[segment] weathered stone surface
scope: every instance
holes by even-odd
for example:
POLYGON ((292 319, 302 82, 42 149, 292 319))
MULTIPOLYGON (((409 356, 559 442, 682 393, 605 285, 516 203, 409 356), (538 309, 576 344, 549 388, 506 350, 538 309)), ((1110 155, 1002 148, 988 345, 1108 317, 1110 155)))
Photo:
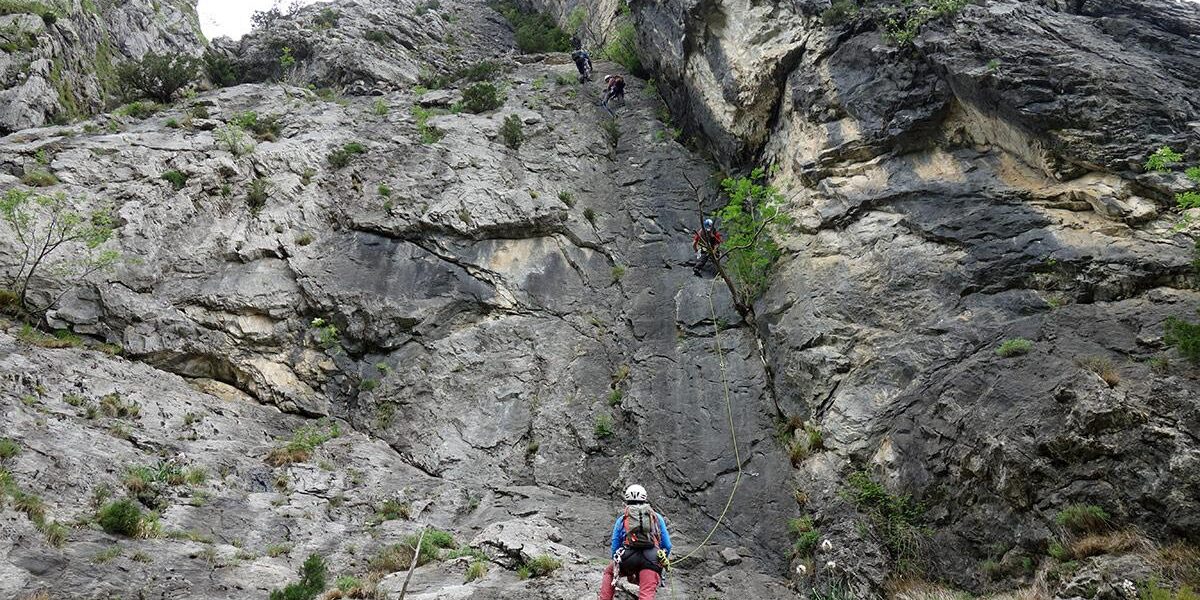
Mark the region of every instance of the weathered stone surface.
MULTIPOLYGON (((70 127, 24 130, 0 139, 0 186, 11 187, 41 159, 81 207, 111 202, 119 227, 111 246, 133 259, 78 284, 49 273, 34 282, 38 299, 67 292, 47 317, 49 324, 123 346, 125 359, 77 349, 43 350, 0 333, 0 432, 25 450, 5 466, 22 489, 38 489, 55 521, 83 523, 55 550, 21 512, 0 510, 0 597, 36 592, 93 597, 138 591, 149 597, 241 598, 284 585, 308 552, 322 552, 336 573, 364 574, 375 552, 432 524, 488 555, 486 577, 463 584, 470 559, 439 561, 416 570, 409 598, 594 598, 621 487, 641 481, 667 519, 680 556, 694 550, 670 583, 681 597, 790 598, 822 590, 875 599, 906 560, 917 560, 933 577, 982 592, 1031 582, 1024 574, 993 582, 981 572, 986 560, 1052 567, 1044 549, 1060 535, 1053 517, 1067 504, 1097 504, 1157 541, 1199 541, 1198 380, 1162 339, 1165 319, 1195 315, 1194 233, 1170 202, 1183 177, 1139 173, 1147 152, 1169 143, 1195 163, 1195 19, 1167 0, 1112 3, 990 0, 925 25, 909 49, 892 46, 867 13, 834 28, 820 24, 825 2, 772 6, 667 1, 631 7, 659 90, 722 164, 740 166, 753 157, 774 163, 794 224, 752 330, 736 312, 724 286, 691 274, 689 232, 719 201, 697 202, 689 181, 704 181, 715 166, 672 140, 635 76, 616 122, 621 140, 610 148, 596 85, 566 85, 575 69, 562 55, 511 57, 511 36, 496 13, 473 2, 447 1, 440 6, 347 2, 307 7, 241 42, 214 44, 256 75, 286 80, 205 92, 146 120, 107 115, 70 127), (166 528, 214 538, 117 540, 89 524, 92 493, 105 484, 122 496, 126 468, 161 460, 206 467, 208 481, 150 497, 166 528), (420 131, 411 107, 453 101, 467 82, 452 82, 437 103, 412 89, 417 77, 496 55, 505 105, 484 114, 434 114, 420 131), (917 556, 902 556, 848 493, 847 480, 857 470, 924 505, 917 556), (317 417, 332 418, 345 433, 294 466, 270 467, 266 453, 317 417), (229 150, 226 124, 248 111, 281 117, 281 133, 238 155, 229 150), (777 437, 775 403, 821 432, 821 442, 791 464, 777 437), (792 554, 787 519, 810 516, 822 542, 807 557, 792 554), (141 417, 88 416, 87 407, 113 391, 142 405, 141 417), (565 562, 552 577, 520 580, 514 569, 542 553, 565 562), (507 149, 497 131, 509 114, 523 122, 524 144, 507 149), (408 504, 411 520, 375 520, 385 498, 408 504), (996 346, 1017 336, 1034 342, 1027 356, 998 357, 996 346), (281 44, 296 44, 297 69, 277 74, 281 44), (266 182, 267 200, 257 211, 246 202, 253 181, 266 182), (353 141, 366 149, 339 166, 330 156, 353 141), (188 175, 180 191, 160 177, 172 168, 188 175), (91 559, 116 542, 123 554, 104 564, 91 559), (263 556, 268 544, 292 543, 286 556, 263 556), (474 40, 460 57, 446 53, 462 39, 474 40), (286 82, 336 87, 333 95, 286 82)), ((1116 595, 1148 573, 1136 556, 1094 558, 1065 582, 1067 598, 1094 586, 1116 595)), ((620 10, 606 1, 588 4, 588 26, 608 32, 620 10)), ((19 262, 12 237, 1 237, 0 266, 19 262)), ((404 574, 386 574, 379 587, 394 598, 404 574)), ((553 3, 553 14, 567 20, 572 5, 553 3)))
POLYGON ((194 0, 134 0, 115 2, 70 0, 51 4, 14 2, 13 14, 0 15, 0 41, 7 45, 0 54, 0 134, 56 122, 67 122, 112 106, 116 98, 115 66, 122 62, 139 59, 148 52, 198 55, 204 44, 194 0))

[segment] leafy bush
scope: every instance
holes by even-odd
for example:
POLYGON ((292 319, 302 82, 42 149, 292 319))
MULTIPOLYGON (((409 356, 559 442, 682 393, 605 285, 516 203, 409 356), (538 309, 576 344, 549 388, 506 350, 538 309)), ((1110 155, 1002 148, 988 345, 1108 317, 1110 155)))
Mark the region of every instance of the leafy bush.
POLYGON ((372 42, 383 45, 390 43, 393 40, 390 34, 382 30, 369 30, 364 34, 364 38, 372 42))
POLYGON ((560 29, 551 17, 542 13, 525 13, 511 0, 503 0, 492 5, 494 9, 501 13, 509 22, 513 29, 518 48, 524 53, 566 52, 571 49, 570 37, 560 29))
POLYGON ((204 73, 212 84, 217 87, 227 87, 237 84, 241 78, 235 61, 209 48, 203 55, 201 60, 203 65, 204 73))
POLYGON ((1111 522, 1108 514, 1100 506, 1075 504, 1065 508, 1055 516, 1055 523, 1073 533, 1082 534, 1103 532, 1110 528, 1111 522))
POLYGON ((248 111, 238 115, 229 122, 244 130, 252 132, 257 139, 264 141, 274 141, 280 135, 282 128, 281 117, 277 114, 271 114, 260 117, 255 111, 248 111))
POLYGON ((854 0, 833 0, 830 7, 821 13, 821 17, 824 24, 828 26, 840 24, 846 22, 858 14, 858 6, 854 0))
POLYGON ((114 110, 114 114, 124 116, 129 116, 136 119, 145 119, 159 112, 163 107, 153 102, 143 101, 133 101, 114 110))
POLYGON ((1175 348, 1188 360, 1194 364, 1200 365, 1200 322, 1194 323, 1178 318, 1171 317, 1166 320, 1164 340, 1167 345, 1175 348))
POLYGON ((428 120, 436 113, 434 111, 417 106, 413 106, 412 110, 416 123, 421 142, 427 144, 432 144, 441 140, 445 134, 440 130, 435 127, 428 124, 428 120))
POLYGON ((173 188, 177 191, 183 189, 186 185, 188 177, 183 173, 177 170, 171 170, 161 174, 161 179, 170 182, 173 188))
POLYGON ((463 110, 473 113, 480 113, 498 108, 503 104, 503 100, 500 96, 498 90, 495 85, 489 82, 477 82, 463 90, 462 106, 463 110))
POLYGON ((322 9, 314 19, 314 23, 320 28, 326 29, 336 27, 341 13, 331 8, 327 7, 322 9))
POLYGON ((523 122, 516 114, 507 116, 499 132, 504 141, 505 145, 509 148, 515 150, 519 149, 524 140, 523 129, 523 122))
POLYGON ((97 522, 105 532, 112 534, 123 535, 130 537, 137 537, 142 531, 143 516, 140 508, 132 501, 127 499, 109 503, 102 507, 97 514, 97 522))
POLYGON ((299 570, 300 582, 290 584, 281 590, 273 590, 269 596, 270 600, 313 600, 324 591, 326 586, 327 568, 323 558, 319 555, 314 553, 309 555, 299 570))
POLYGON ((1177 193, 1175 197, 1178 205, 1182 209, 1200 208, 1200 192, 1190 191, 1177 193))
POLYGON ((176 92, 193 81, 197 77, 199 62, 195 59, 182 54, 161 54, 149 52, 139 61, 125 63, 117 67, 116 73, 118 84, 132 99, 135 93, 162 103, 170 103, 176 92))
POLYGON ((1145 167, 1148 171, 1163 172, 1169 172, 1173 166, 1177 164, 1182 160, 1183 156, 1168 146, 1163 146, 1150 155, 1145 163, 1145 167))
POLYGON ((327 158, 329 165, 335 169, 339 169, 343 168, 349 164, 353 156, 366 153, 366 148, 361 144, 357 142, 350 142, 330 153, 327 158))
POLYGON ((1032 349, 1033 343, 1029 340, 1022 338, 1015 338, 1003 341, 1000 346, 996 349, 996 354, 1002 357, 1011 357, 1026 354, 1032 349))
POLYGON ((634 24, 630 21, 626 21, 618 25, 613 36, 604 47, 600 57, 616 62, 632 73, 643 73, 643 68, 639 56, 637 44, 637 34, 634 24))
POLYGON ((253 151, 254 147, 253 142, 249 141, 243 129, 235 123, 231 122, 216 131, 215 138, 219 147, 223 146, 228 151, 235 156, 241 156, 253 151))
POLYGON ((252 214, 258 214, 266 205, 271 185, 269 180, 260 177, 251 181, 247 194, 246 202, 252 214))
POLYGON ((500 73, 502 69, 499 62, 488 60, 484 60, 467 66, 460 69, 455 73, 458 79, 464 79, 469 82, 477 82, 491 79, 500 73))
POLYGON ((33 305, 28 294, 31 280, 44 268, 56 270, 72 279, 81 280, 116 263, 120 255, 114 251, 102 251, 97 248, 111 238, 114 223, 106 206, 87 213, 74 210, 65 195, 37 195, 27 191, 10 189, 0 199, 0 221, 8 227, 22 257, 26 257, 9 272, 6 287, 16 296, 5 304, 14 304, 18 309, 36 313, 42 312, 57 302, 57 297, 52 297, 46 305, 33 305), (58 250, 69 249, 73 246, 82 247, 82 251, 71 258, 60 261, 51 260, 58 250), (55 239, 55 244, 38 243, 44 239, 55 239))
POLYGON ((723 263, 736 284, 735 301, 744 309, 767 288, 771 270, 780 255, 780 250, 774 236, 778 229, 791 221, 780 209, 783 199, 779 191, 765 182, 766 174, 762 168, 755 168, 748 177, 725 178, 720 185, 728 200, 727 205, 717 213, 725 234, 723 263))

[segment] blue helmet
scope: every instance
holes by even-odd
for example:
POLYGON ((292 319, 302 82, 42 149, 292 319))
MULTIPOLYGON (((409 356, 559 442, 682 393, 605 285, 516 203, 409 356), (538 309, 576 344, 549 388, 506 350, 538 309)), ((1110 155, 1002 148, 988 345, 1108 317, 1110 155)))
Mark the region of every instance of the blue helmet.
POLYGON ((707 230, 713 229, 714 225, 713 220, 711 219, 705 219, 703 222, 703 227, 706 231, 707 230))

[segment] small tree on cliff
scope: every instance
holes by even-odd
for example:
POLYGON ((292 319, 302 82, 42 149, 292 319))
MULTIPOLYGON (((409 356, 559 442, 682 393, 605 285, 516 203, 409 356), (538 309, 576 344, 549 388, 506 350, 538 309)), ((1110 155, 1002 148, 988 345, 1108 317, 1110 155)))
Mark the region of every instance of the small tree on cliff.
MULTIPOLYGON (((720 228, 725 232, 726 242, 717 248, 713 256, 718 273, 730 290, 736 310, 744 317, 753 317, 753 301, 767 289, 770 273, 781 252, 775 237, 781 228, 792 221, 781 210, 783 196, 776 188, 766 183, 766 171, 757 167, 748 176, 723 178, 720 187, 728 202, 717 213, 720 228)), ((688 179, 689 184, 700 194, 699 188, 688 179)))
POLYGON ((135 100, 141 97, 146 97, 165 104, 170 102, 177 91, 196 79, 201 63, 193 58, 180 54, 158 54, 150 51, 139 61, 122 64, 117 69, 118 81, 127 100, 135 100))
POLYGON ((35 304, 30 298, 30 283, 39 272, 49 269, 66 278, 77 281, 114 264, 120 256, 116 251, 99 249, 112 236, 113 224, 109 211, 104 208, 88 213, 76 212, 64 194, 42 195, 22 190, 13 189, 6 192, 0 200, 0 219, 12 232, 20 259, 17 264, 9 267, 7 286, 11 295, 8 301, 16 311, 32 314, 40 314, 55 304, 63 294, 53 296, 44 304, 35 304), (76 257, 69 259, 56 259, 65 250, 73 247, 81 250, 76 257))

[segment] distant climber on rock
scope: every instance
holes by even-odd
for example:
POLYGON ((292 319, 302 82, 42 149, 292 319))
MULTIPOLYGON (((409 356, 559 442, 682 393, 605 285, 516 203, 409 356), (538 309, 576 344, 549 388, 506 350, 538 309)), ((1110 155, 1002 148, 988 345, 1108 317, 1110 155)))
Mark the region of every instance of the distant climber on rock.
POLYGON ((706 218, 703 222, 702 229, 695 232, 693 238, 693 251, 696 252, 696 263, 693 269, 695 275, 700 276, 703 269, 723 240, 720 232, 716 229, 712 219, 706 218))
POLYGON ((613 559, 605 569, 599 595, 599 600, 613 600, 618 577, 624 577, 631 583, 637 584, 639 588, 638 600, 654 600, 672 549, 670 538, 663 518, 653 510, 647 500, 647 491, 640 485, 632 484, 624 492, 625 508, 623 514, 619 515, 613 527, 610 549, 613 559))
POLYGON ((576 49, 571 55, 579 73, 579 81, 581 84, 590 80, 592 72, 592 66, 589 54, 585 51, 581 49, 576 49))
POLYGON ((624 99, 625 82, 621 76, 611 74, 605 76, 604 80, 606 84, 606 90, 604 98, 601 103, 606 109, 608 106, 608 101, 619 98, 623 103, 624 99))

